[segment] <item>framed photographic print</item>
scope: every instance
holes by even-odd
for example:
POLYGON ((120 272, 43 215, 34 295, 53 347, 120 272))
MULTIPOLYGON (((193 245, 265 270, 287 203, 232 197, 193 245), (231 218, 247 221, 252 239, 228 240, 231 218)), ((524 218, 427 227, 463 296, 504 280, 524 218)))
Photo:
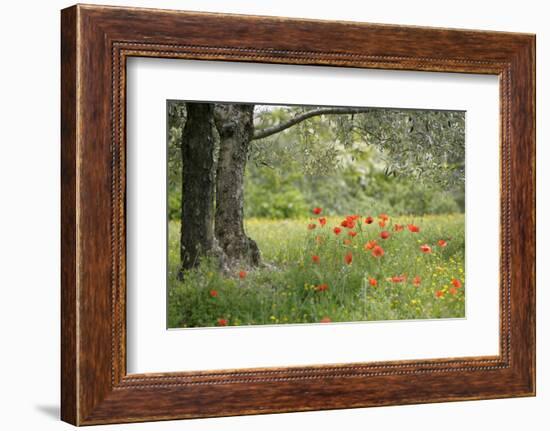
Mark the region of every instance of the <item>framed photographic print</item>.
POLYGON ((535 39, 534 35, 82 5, 62 10, 62 420, 81 425, 527 396, 535 395, 535 39))

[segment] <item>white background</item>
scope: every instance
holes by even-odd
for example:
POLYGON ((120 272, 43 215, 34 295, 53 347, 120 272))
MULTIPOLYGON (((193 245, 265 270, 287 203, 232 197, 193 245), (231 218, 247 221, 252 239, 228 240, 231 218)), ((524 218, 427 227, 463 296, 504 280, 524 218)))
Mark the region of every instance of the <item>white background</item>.
MULTIPOLYGON (((0 314, 2 340, 0 393, 2 409, 0 425, 7 430, 58 430, 71 428, 57 420, 59 404, 59 58, 59 9, 71 3, 63 1, 4 2, 0 19, 0 30, 2 34, 2 62, 0 70, 1 119, 0 136, 0 192, 2 207, 0 214, 0 284, 2 295, 0 314)), ((550 196, 546 189, 550 180, 550 171, 541 169, 550 163, 550 150, 545 146, 550 130, 544 119, 550 117, 549 66, 550 39, 549 16, 542 1, 462 1, 444 5, 439 1, 422 1, 364 2, 345 0, 334 2, 283 0, 248 1, 226 0, 167 1, 139 0, 111 2, 106 0, 101 3, 227 12, 449 27, 532 32, 537 32, 538 202, 538 291, 537 295, 538 327, 538 397, 531 398, 288 414, 100 427, 95 429, 176 430, 277 430, 281 428, 327 430, 401 429, 414 430, 459 430, 485 428, 504 430, 528 429, 543 430, 550 424, 549 319, 550 299, 544 288, 550 274, 543 264, 548 258, 549 229, 544 222, 550 215, 550 196)))
POLYGON ((487 224, 486 219, 499 220, 499 79, 495 76, 339 68, 195 61, 167 59, 135 58, 129 60, 127 82, 127 173, 128 177, 127 224, 128 372, 132 373, 360 362, 470 356, 498 355, 499 301, 499 223, 487 224), (466 112, 466 319, 455 319, 303 325, 284 325, 166 330, 166 99, 288 103, 462 110, 466 112), (479 238, 483 238, 484 247, 479 247, 479 238))

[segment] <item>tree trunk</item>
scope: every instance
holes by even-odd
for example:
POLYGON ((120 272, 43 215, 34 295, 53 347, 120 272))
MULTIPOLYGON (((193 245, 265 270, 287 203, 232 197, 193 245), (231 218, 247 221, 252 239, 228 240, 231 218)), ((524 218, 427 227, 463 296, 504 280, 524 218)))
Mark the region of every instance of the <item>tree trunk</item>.
POLYGON ((214 149, 215 145, 214 130, 214 105, 206 103, 186 103, 187 119, 182 134, 181 150, 182 154, 182 194, 181 233, 180 248, 181 270, 192 268, 198 265, 201 257, 209 253, 214 248, 213 222, 214 162, 214 149))
POLYGON ((220 147, 216 177, 216 195, 215 234, 219 245, 232 265, 257 266, 260 262, 260 252, 256 242, 247 236, 244 230, 244 215, 243 211, 244 191, 244 176, 250 142, 254 132, 253 115, 254 105, 244 104, 218 104, 215 108, 214 116, 217 129, 220 136, 220 147))

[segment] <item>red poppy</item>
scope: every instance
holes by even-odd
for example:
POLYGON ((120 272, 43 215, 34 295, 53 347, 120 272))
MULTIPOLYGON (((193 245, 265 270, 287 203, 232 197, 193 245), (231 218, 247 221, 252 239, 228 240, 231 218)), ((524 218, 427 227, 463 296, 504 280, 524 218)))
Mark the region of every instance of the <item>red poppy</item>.
POLYGON ((454 287, 459 288, 463 285, 461 283, 458 279, 454 278, 453 278, 451 282, 452 283, 454 287))
POLYGON ((209 295, 212 297, 217 297, 218 295, 218 294, 217 290, 213 290, 215 289, 211 290, 210 289, 209 295))
POLYGON ((373 217, 370 216, 366 218, 365 221, 366 224, 372 224, 374 220, 373 217))
POLYGON ((447 246, 447 242, 445 240, 441 239, 439 240, 438 241, 438 245, 441 247, 445 247, 447 246))
POLYGON ((341 226, 344 227, 348 228, 350 229, 355 227, 355 221, 350 217, 347 218, 341 222, 341 226))
POLYGON ((456 295, 458 291, 458 289, 454 287, 453 287, 449 289, 449 293, 452 295, 456 295))
POLYGON ((378 218, 384 221, 385 221, 389 220, 389 216, 387 214, 383 213, 382 213, 380 214, 379 214, 378 218))
POLYGON ((321 226, 325 226, 325 225, 327 221, 325 217, 322 217, 318 219, 321 226))
POLYGON ((432 252, 432 248, 429 245, 425 244, 420 246, 420 250, 424 253, 428 254, 432 252))
POLYGON ((344 260, 346 264, 350 265, 352 263, 353 257, 351 252, 349 252, 344 256, 344 260))
POLYGON ((403 225, 398 224, 394 224, 394 230, 397 232, 403 231, 404 227, 403 225))
POLYGON ((321 284, 315 287, 316 292, 317 291, 322 292, 328 290, 328 285, 326 284, 321 284))
POLYGON ((417 288, 421 283, 421 278, 419 276, 415 276, 413 279, 413 286, 414 284, 417 288))
POLYGON ((385 252, 384 252, 383 248, 377 245, 373 248, 372 253, 372 255, 375 257, 379 257, 383 256, 385 252))
POLYGON ((441 290, 437 290, 435 293, 435 295, 437 298, 441 298, 443 297, 445 293, 441 290))
POLYGON ((227 326, 228 324, 228 320, 224 318, 220 318, 217 320, 218 326, 227 326))
POLYGON ((341 232, 341 228, 337 227, 336 226, 333 230, 333 232, 337 235, 339 235, 341 232))
POLYGON ((378 286, 377 285, 377 280, 373 278, 369 278, 368 281, 369 279, 369 284, 374 287, 378 286))
POLYGON ((317 255, 312 255, 312 259, 313 263, 314 263, 318 264, 320 261, 320 257, 317 255))
POLYGON ((364 246, 365 250, 370 250, 374 248, 377 244, 377 241, 375 240, 369 240, 364 246))
POLYGON ((406 280, 406 276, 404 275, 400 275, 402 276, 393 276, 388 280, 394 283, 400 283, 405 281, 406 280))
POLYGON ((413 224, 408 224, 408 228, 410 232, 416 233, 420 232, 420 228, 417 226, 413 224))
POLYGON ((348 234, 349 236, 354 237, 358 234, 357 233, 356 231, 349 231, 348 234))
POLYGON ((308 224, 307 228, 310 230, 312 230, 316 228, 316 224, 312 223, 308 224))
POLYGON ((313 209, 313 213, 317 215, 319 215, 322 211, 322 209, 318 207, 316 207, 313 209))
POLYGON ((346 238, 343 241, 344 245, 349 245, 353 242, 350 239, 346 238))
POLYGON ((245 279, 247 275, 247 272, 243 270, 242 269, 239 273, 240 280, 241 279, 245 279))
POLYGON ((390 233, 387 231, 383 231, 380 233, 380 237, 383 239, 388 239, 390 237, 390 233))
POLYGON ((323 317, 320 321, 320 323, 330 323, 332 322, 330 318, 327 316, 323 317))
POLYGON ((378 222, 379 226, 379 227, 383 228, 384 226, 385 228, 386 222, 385 220, 382 220, 378 222))

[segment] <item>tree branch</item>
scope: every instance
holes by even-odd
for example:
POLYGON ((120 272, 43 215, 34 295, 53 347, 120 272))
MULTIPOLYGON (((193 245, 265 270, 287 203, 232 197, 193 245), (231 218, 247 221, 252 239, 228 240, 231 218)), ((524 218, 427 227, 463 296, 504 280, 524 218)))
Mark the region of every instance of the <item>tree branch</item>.
POLYGON ((328 108, 321 108, 313 109, 297 115, 287 121, 277 125, 255 132, 252 138, 254 140, 262 139, 282 131, 308 119, 316 116, 325 115, 352 114, 371 112, 371 108, 340 108, 330 107, 328 108))

